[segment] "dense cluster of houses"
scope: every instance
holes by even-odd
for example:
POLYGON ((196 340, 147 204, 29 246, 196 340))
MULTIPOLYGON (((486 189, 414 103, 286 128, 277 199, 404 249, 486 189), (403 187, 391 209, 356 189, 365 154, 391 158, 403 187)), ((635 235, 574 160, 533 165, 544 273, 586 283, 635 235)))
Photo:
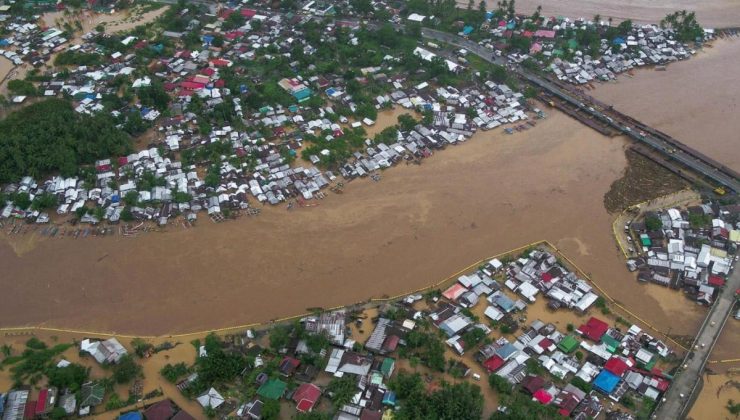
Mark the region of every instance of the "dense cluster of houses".
MULTIPOLYGON (((577 418, 595 418, 603 409, 602 398, 618 402, 627 392, 656 401, 670 385, 670 377, 655 366, 659 360, 669 355, 670 351, 664 343, 633 325, 626 331, 593 316, 582 325, 570 332, 558 330, 554 324, 535 320, 512 339, 501 336, 477 348, 474 358, 487 373, 497 375, 526 392, 542 404, 554 404, 562 415, 577 418), (595 391, 585 392, 571 384, 564 386, 556 384, 569 381, 578 378, 595 391), (558 381, 551 380, 545 375, 532 374, 531 363, 539 365, 558 381)), ((587 284, 568 271, 548 251, 534 250, 528 255, 506 264, 494 259, 474 273, 460 276, 457 282, 442 293, 443 298, 427 311, 409 311, 409 318, 396 320, 381 318, 364 347, 380 355, 388 355, 404 344, 406 336, 420 319, 426 317, 448 337, 446 344, 461 357, 469 347, 464 341, 468 330, 479 329, 488 337, 491 333, 490 326, 472 319, 469 310, 483 300, 487 306, 483 315, 495 324, 516 325, 514 314, 524 310, 540 291, 552 303, 551 308, 568 307, 580 312, 587 310, 595 301, 595 295, 587 284)), ((421 296, 411 296, 404 302, 411 305, 421 296)), ((470 367, 465 366, 462 372, 471 373, 470 367)))
MULTIPOLYGON (((50 193, 58 199, 56 214, 67 215, 92 206, 104 210, 83 215, 81 222, 120 221, 125 206, 137 220, 149 220, 164 224, 172 217, 182 214, 194 221, 197 211, 205 210, 210 215, 225 213, 225 209, 244 210, 261 203, 276 204, 321 198, 325 189, 340 176, 347 180, 367 176, 405 160, 418 160, 432 155, 435 150, 463 142, 479 129, 488 130, 507 124, 535 123, 522 95, 503 84, 487 81, 464 89, 410 82, 401 74, 388 76, 398 58, 387 55, 382 66, 363 68, 359 81, 371 79, 382 84, 387 93, 376 97, 375 107, 381 111, 395 106, 414 111, 432 112, 431 124, 419 124, 411 130, 398 132, 395 141, 373 142, 370 138, 333 172, 319 169, 333 152, 329 147, 307 157, 309 162, 289 164, 303 147, 305 134, 317 135, 328 141, 340 138, 350 129, 376 124, 368 118, 352 122, 349 115, 337 115, 335 109, 356 110, 358 105, 346 91, 346 79, 331 75, 285 78, 277 85, 295 98, 296 105, 266 104, 256 112, 246 112, 237 94, 226 87, 221 72, 240 59, 252 60, 261 48, 271 46, 285 53, 300 45, 309 56, 316 48, 296 35, 293 24, 300 24, 306 17, 287 18, 279 14, 267 16, 247 8, 237 7, 220 11, 218 21, 203 26, 201 50, 190 50, 179 47, 171 57, 162 57, 151 60, 146 68, 164 81, 164 88, 172 99, 168 118, 160 118, 161 111, 137 103, 113 114, 137 112, 143 120, 156 122, 157 137, 147 148, 125 156, 116 156, 96 162, 94 179, 78 177, 55 177, 41 181, 28 177, 4 187, 5 193, 27 192, 32 200, 39 194, 50 193), (221 124, 205 135, 196 128, 203 117, 187 110, 196 96, 209 110, 227 103, 247 127, 246 131, 221 124), (183 164, 179 155, 209 147, 215 143, 228 145, 217 156, 211 155, 183 164), (231 13, 240 13, 247 21, 242 27, 229 31, 220 28, 231 13), (326 104, 318 109, 304 106, 307 99, 321 94, 326 104), (205 168, 218 174, 218 182, 206 182, 205 168), (225 37, 225 44, 219 48, 212 45, 216 35, 225 37), (137 200, 133 203, 123 200, 130 192, 136 192, 137 200), (261 21, 260 30, 251 29, 254 21, 261 21)), ((114 94, 117 88, 107 82, 124 76, 133 90, 150 86, 153 81, 148 75, 135 78, 139 50, 163 47, 129 35, 120 42, 128 49, 124 52, 107 52, 99 65, 70 67, 65 75, 54 74, 40 85, 45 96, 70 95, 79 113, 100 112, 107 95, 114 94)), ((0 206, 0 217, 31 218, 43 224, 50 220, 50 214, 15 206, 9 202, 0 206)), ((101 47, 93 41, 98 34, 91 32, 82 37, 83 42, 66 48, 77 53, 101 54, 101 47)), ((331 23, 324 28, 324 36, 330 36, 337 27, 331 23)), ((417 47, 417 55, 428 58, 435 54, 417 47)), ((183 34, 167 34, 176 41, 183 34)), ((241 86, 239 94, 248 93, 248 87, 241 86)), ((194 18, 189 25, 199 25, 194 18)))
MULTIPOLYGON (((563 43, 564 36, 572 31, 576 33, 587 27, 606 29, 606 22, 593 22, 582 19, 574 20, 562 17, 545 19, 535 28, 522 23, 532 23, 531 19, 518 17, 509 21, 504 20, 494 21, 489 13, 489 19, 480 28, 491 37, 478 42, 500 55, 506 50, 508 41, 513 37, 520 37, 528 40, 529 50, 506 55, 510 62, 519 63, 530 57, 541 57, 549 63, 548 70, 560 80, 576 84, 585 84, 595 81, 607 81, 615 79, 618 74, 640 67, 653 65, 660 69, 672 62, 689 58, 695 51, 686 44, 675 39, 674 32, 670 29, 663 29, 654 24, 634 26, 626 33, 613 39, 600 39, 598 50, 599 57, 592 57, 580 47, 574 36, 563 43), (566 49, 574 53, 566 55, 566 49)), ((703 41, 712 40, 715 31, 706 28, 703 41)), ((466 37, 471 32, 459 34, 466 37)))
POLYGON ((638 258, 628 260, 628 267, 633 271, 638 271, 638 280, 683 289, 698 302, 711 305, 731 272, 740 239, 740 205, 721 205, 717 202, 708 203, 683 209, 673 208, 657 212, 646 212, 643 219, 634 221, 624 228, 633 236, 638 258))
MULTIPOLYGON (((577 84, 585 84, 595 80, 602 81, 614 80, 618 74, 643 66, 662 66, 675 61, 689 58, 695 52, 684 44, 673 39, 671 32, 663 30, 655 25, 645 25, 633 28, 630 34, 623 38, 619 37, 611 43, 607 39, 602 39, 600 49, 601 57, 595 58, 577 51, 574 59, 570 61, 557 58, 550 64, 550 68, 555 76, 561 80, 577 84)), ((543 54, 551 51, 544 50, 543 54)))

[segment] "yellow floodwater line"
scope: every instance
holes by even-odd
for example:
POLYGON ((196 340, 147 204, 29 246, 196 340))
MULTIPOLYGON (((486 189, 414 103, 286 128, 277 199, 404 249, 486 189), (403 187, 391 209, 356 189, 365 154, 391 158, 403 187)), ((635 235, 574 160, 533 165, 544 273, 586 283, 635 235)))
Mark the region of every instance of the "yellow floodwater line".
POLYGON ((711 364, 730 363, 736 363, 740 362, 740 358, 735 358, 737 359, 726 359, 720 360, 708 361, 707 363, 711 364))
MULTIPOLYGON (((647 200, 630 206, 623 210, 615 219, 612 225, 613 234, 618 245, 626 260, 630 258, 629 257, 618 235, 616 225, 619 220, 623 217, 628 210, 637 206, 641 206, 650 202, 651 201, 664 199, 673 195, 677 195, 692 190, 691 188, 686 188, 679 191, 672 193, 666 194, 653 199, 647 200)), ((682 199, 675 202, 671 204, 666 204, 666 206, 671 206, 685 201, 687 200, 682 199)))
MULTIPOLYGON (((560 252, 559 249, 547 241, 544 242, 554 250, 572 266, 584 277, 596 287, 599 292, 618 308, 642 323, 649 328, 658 333, 664 334, 655 327, 614 300, 613 298, 594 281, 577 265, 568 257, 560 252)), ((666 335, 667 338, 676 345, 686 351, 688 351, 688 349, 670 337, 666 335)))
MULTIPOLYGON (((372 298, 365 302, 361 302, 356 304, 378 303, 392 301, 409 295, 436 288, 465 272, 477 266, 494 258, 516 253, 528 248, 536 247, 544 244, 556 252, 559 256, 563 258, 585 278, 594 285, 601 294, 621 310, 633 317, 654 331, 662 334, 662 332, 652 325, 618 303, 612 298, 576 264, 549 241, 545 240, 539 240, 499 254, 481 259, 434 284, 386 298, 372 298)), ((234 330, 241 330, 290 321, 312 315, 311 311, 300 314, 284 317, 265 322, 244 324, 235 326, 162 336, 151 336, 133 335, 99 332, 95 332, 80 330, 37 326, 0 328, 2 332, 22 331, 33 330, 95 336, 115 336, 121 338, 132 338, 153 339, 165 337, 170 338, 178 338, 204 335, 210 333, 221 333, 234 330)), ((349 307, 354 305, 341 305, 330 308, 322 308, 326 311, 331 311, 349 307)), ((668 336, 669 340, 679 347, 687 351, 688 349, 668 336)))
MULTIPOLYGON (((114 332, 98 332, 82 330, 61 328, 38 326, 14 327, 6 327, 0 328, 0 332, 8 332, 32 330, 94 336, 115 336, 121 338, 140 338, 144 339, 169 338, 178 338, 192 336, 204 335, 210 333, 218 333, 227 331, 254 328, 293 320, 305 317, 314 314, 310 312, 306 312, 301 314, 284 317, 264 322, 252 323, 214 329, 209 329, 200 331, 176 334, 156 336, 150 335, 138 335, 118 334, 114 332)), ((398 299, 405 296, 432 289, 469 270, 491 259, 518 252, 525 249, 548 243, 546 240, 540 240, 490 257, 484 258, 464 268, 434 284, 386 298, 372 298, 367 301, 357 303, 353 305, 340 305, 329 308, 321 308, 326 311, 331 311, 341 309, 352 306, 376 302, 386 302, 398 299)))

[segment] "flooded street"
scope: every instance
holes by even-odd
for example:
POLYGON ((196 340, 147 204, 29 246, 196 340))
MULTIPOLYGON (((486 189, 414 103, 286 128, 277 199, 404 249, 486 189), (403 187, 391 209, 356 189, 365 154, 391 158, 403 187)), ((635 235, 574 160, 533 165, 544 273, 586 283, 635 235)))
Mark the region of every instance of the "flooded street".
MULTIPOLYGON (((550 2, 539 0, 517 0, 516 5, 516 12, 530 14, 534 12, 538 5, 542 6, 542 16, 560 16, 591 19, 598 13, 605 22, 610 17, 616 22, 627 19, 642 23, 657 23, 668 14, 684 9, 696 12, 698 22, 705 27, 735 27, 740 25, 740 3, 736 0, 704 0, 699 2, 688 0, 627 0, 618 2, 607 0, 560 0, 556 2, 550 2)), ((497 1, 487 0, 489 10, 497 8, 497 1)), ((466 8, 468 3, 457 2, 466 8)))
POLYGON ((728 166, 740 172, 740 142, 737 134, 740 130, 740 121, 737 117, 740 107, 740 86, 737 82, 737 69, 740 65, 740 38, 729 40, 716 40, 711 48, 706 48, 687 61, 671 64, 666 71, 639 70, 635 72, 635 77, 619 76, 618 81, 605 84, 597 84, 598 88, 591 92, 593 96, 614 106, 622 112, 635 117, 728 166))
POLYGON ((618 139, 608 139, 561 114, 555 113, 532 130, 508 136, 497 130, 478 134, 466 144, 443 151, 419 165, 401 166, 384 171, 381 182, 362 180, 350 183, 342 196, 331 195, 316 206, 287 212, 283 207, 265 208, 260 216, 217 225, 202 216, 196 229, 169 228, 172 232, 132 238, 112 237, 82 240, 34 239, 34 234, 2 240, 0 259, 11 287, 0 298, 0 318, 3 326, 42 324, 141 334, 184 332, 263 321, 302 312, 311 307, 331 307, 406 292, 433 283, 479 259, 547 238, 581 266, 616 299, 629 305, 637 314, 666 329, 679 315, 683 322, 673 326, 675 335, 693 333, 702 312, 685 310, 694 306, 677 293, 659 290, 659 300, 643 290, 626 269, 611 233, 611 216, 603 209, 603 196, 610 184, 624 172, 624 143, 618 139))

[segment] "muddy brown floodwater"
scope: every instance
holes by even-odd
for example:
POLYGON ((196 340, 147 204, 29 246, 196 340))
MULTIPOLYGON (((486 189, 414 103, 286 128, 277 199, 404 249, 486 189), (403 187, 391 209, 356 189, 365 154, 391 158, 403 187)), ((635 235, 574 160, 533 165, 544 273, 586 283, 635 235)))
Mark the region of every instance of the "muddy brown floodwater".
POLYGON ((740 171, 740 120, 737 116, 740 109, 740 85, 737 74, 740 63, 740 38, 716 40, 711 48, 706 48, 687 61, 669 65, 666 72, 646 70, 636 72, 633 78, 620 76, 616 82, 602 84, 590 94, 601 100, 614 105, 619 110, 671 135, 680 141, 700 151, 737 171, 740 171))
POLYGON ((479 259, 546 238, 570 256, 614 297, 662 329, 673 324, 673 334, 693 334, 702 312, 678 293, 643 287, 627 272, 611 233, 611 217, 602 206, 603 196, 611 183, 625 171, 624 140, 606 138, 559 113, 554 113, 531 130, 508 136, 497 130, 478 134, 465 145, 449 148, 419 165, 401 166, 383 172, 381 182, 362 180, 350 183, 342 196, 331 195, 316 207, 286 211, 284 207, 266 208, 260 216, 216 225, 203 216, 196 229, 171 228, 172 232, 128 238, 118 236, 93 239, 36 239, 32 234, 1 241, 0 264, 3 268, 0 299, 0 325, 11 326, 39 324, 142 334, 185 332, 263 321, 302 312, 309 308, 349 304, 371 298, 402 293, 435 282, 479 259))
MULTIPOLYGON (((657 23, 668 14, 683 9, 696 12, 699 23, 706 27, 737 27, 740 23, 740 3, 736 0, 629 0, 618 1, 610 0, 562 0, 554 1, 532 0, 516 0, 516 12, 530 14, 534 12, 538 5, 542 5, 542 16, 563 16, 572 18, 580 18, 591 19, 598 13, 604 22, 610 17, 616 22, 627 19, 642 23, 657 23)), ((487 0, 488 9, 493 11, 497 6, 497 0, 487 0)), ((467 8, 467 3, 459 0, 458 3, 467 8)))

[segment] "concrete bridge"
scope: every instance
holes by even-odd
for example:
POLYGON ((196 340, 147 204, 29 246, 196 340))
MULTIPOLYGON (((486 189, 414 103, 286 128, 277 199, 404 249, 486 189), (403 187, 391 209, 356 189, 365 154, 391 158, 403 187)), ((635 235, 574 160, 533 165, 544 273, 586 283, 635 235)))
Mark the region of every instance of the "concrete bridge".
MULTIPOLYGON (((646 145, 657 152, 712 181, 718 185, 740 194, 740 174, 709 157, 685 145, 672 137, 618 111, 608 105, 603 104, 584 94, 576 92, 574 88, 564 85, 558 81, 551 80, 534 74, 521 68, 515 67, 513 69, 519 77, 540 89, 571 105, 580 112, 613 128, 641 144, 646 145)), ((489 63, 506 66, 506 58, 494 56, 491 51, 473 42, 456 35, 425 28, 421 31, 424 37, 466 49, 489 63)))

